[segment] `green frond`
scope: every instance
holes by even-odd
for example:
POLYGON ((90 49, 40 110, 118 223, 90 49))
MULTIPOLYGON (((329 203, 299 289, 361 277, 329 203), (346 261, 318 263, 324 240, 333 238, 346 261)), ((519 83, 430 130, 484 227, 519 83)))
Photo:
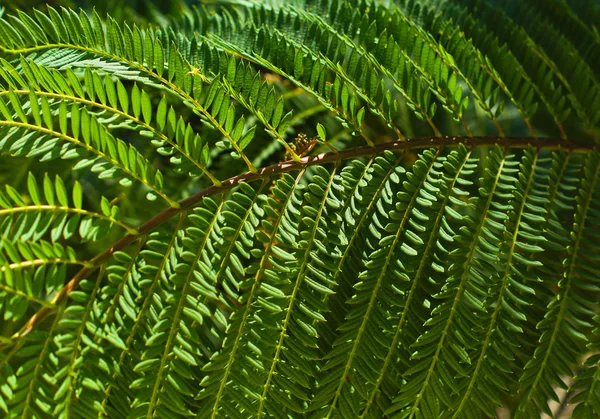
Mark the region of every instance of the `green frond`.
POLYGON ((118 225, 129 233, 136 234, 136 230, 119 220, 119 208, 113 205, 104 197, 101 201, 101 212, 89 211, 83 208, 83 191, 81 185, 76 181, 73 187, 71 200, 61 178, 56 176, 54 183, 46 173, 43 183, 43 196, 34 175, 30 172, 27 181, 29 196, 24 196, 9 185, 5 185, 6 193, 0 192, 0 218, 3 232, 6 236, 10 235, 12 241, 37 241, 50 231, 53 243, 62 238, 68 240, 77 232, 84 241, 101 240, 109 231, 112 225, 118 225))
MULTIPOLYGON (((597 136, 594 132, 598 122, 598 102, 591 94, 589 99, 585 96, 597 88, 595 80, 591 76, 573 77, 571 71, 581 71, 586 74, 588 68, 582 60, 574 60, 560 54, 569 50, 574 53, 561 34, 553 33, 549 25, 540 22, 536 16, 526 26, 522 26, 511 18, 501 6, 478 1, 465 0, 458 3, 442 2, 442 14, 454 18, 462 24, 467 36, 473 36, 474 43, 486 54, 489 46, 500 49, 494 54, 490 53, 491 57, 496 56, 499 61, 503 55, 511 56, 509 49, 520 62, 528 77, 538 85, 539 94, 543 95, 546 106, 550 106, 549 111, 556 114, 555 121, 560 127, 574 108, 578 117, 587 127, 592 135, 597 136), (564 105, 567 99, 573 108, 564 105), (577 63, 578 69, 572 67, 570 63, 577 63), (555 80, 555 84, 549 84, 550 80, 555 80), (497 36, 497 41, 492 40, 497 36)), ((493 61, 498 68, 515 73, 519 68, 493 61)), ((410 0, 404 3, 416 10, 418 3, 410 0)), ((508 80, 513 80, 507 76, 502 77, 508 80)))
POLYGON ((538 409, 548 410, 545 404, 546 399, 557 397, 547 383, 565 386, 558 374, 570 373, 567 365, 582 356, 584 344, 588 340, 584 330, 593 328, 593 323, 574 317, 582 314, 593 315, 596 302, 589 298, 588 290, 594 289, 596 278, 589 270, 592 266, 585 261, 586 257, 581 251, 585 252, 585 233, 588 227, 592 232, 595 228, 587 224, 589 210, 597 204, 596 187, 598 179, 598 155, 596 151, 589 155, 582 169, 583 173, 582 183, 575 200, 575 212, 572 228, 564 230, 567 256, 563 262, 562 274, 558 283, 559 291, 554 299, 548 304, 548 311, 537 327, 541 332, 539 345, 533 358, 529 360, 519 380, 525 396, 521 402, 517 413, 527 415, 538 409), (577 258, 582 258, 581 267, 575 264, 577 258), (542 382, 542 378, 548 381, 542 382))
MULTIPOLYGON (((569 402, 571 404, 576 404, 574 415, 581 417, 592 416, 600 411, 599 398, 599 388, 598 388, 600 369, 599 357, 596 355, 588 357, 584 364, 584 368, 574 377, 575 383, 570 387, 569 392, 574 395, 569 402)), ((596 351, 598 344, 598 328, 594 328, 594 335, 593 340, 588 346, 589 350, 596 351)), ((598 317, 595 317, 595 324, 598 325, 598 317)))

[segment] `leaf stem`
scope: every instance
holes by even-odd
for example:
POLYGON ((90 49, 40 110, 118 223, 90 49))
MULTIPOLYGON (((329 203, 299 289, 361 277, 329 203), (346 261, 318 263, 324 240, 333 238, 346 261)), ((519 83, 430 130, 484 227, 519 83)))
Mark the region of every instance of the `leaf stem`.
MULTIPOLYGON (((148 220, 137 229, 138 235, 128 234, 91 260, 90 265, 83 267, 56 295, 52 303, 58 305, 67 298, 70 293, 77 288, 80 282, 103 263, 112 257, 114 253, 123 249, 130 244, 140 235, 145 234, 162 224, 181 212, 199 204, 206 197, 213 196, 227 191, 243 182, 251 182, 271 177, 275 175, 303 169, 310 166, 337 162, 343 160, 368 156, 386 151, 399 151, 439 147, 450 147, 462 144, 468 147, 477 147, 498 145, 511 148, 524 148, 532 146, 547 150, 564 149, 573 153, 588 153, 598 146, 593 144, 581 144, 567 143, 563 140, 555 138, 512 137, 500 138, 491 136, 471 137, 454 137, 431 137, 377 144, 373 147, 365 146, 344 150, 337 153, 330 152, 301 158, 299 162, 287 161, 265 167, 254 172, 247 172, 230 178, 222 182, 221 186, 211 186, 179 202, 178 207, 171 206, 148 220)), ((13 342, 29 334, 52 310, 46 307, 40 310, 30 318, 20 331, 11 336, 13 342)))

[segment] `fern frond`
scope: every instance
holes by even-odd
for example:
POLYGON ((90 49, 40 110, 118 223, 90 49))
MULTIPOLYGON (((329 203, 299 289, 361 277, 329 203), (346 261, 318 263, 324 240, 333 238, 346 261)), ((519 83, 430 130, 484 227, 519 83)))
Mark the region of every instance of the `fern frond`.
POLYGON ((536 355, 526 364, 523 374, 519 380, 524 397, 519 407, 518 414, 526 415, 537 409, 547 410, 546 400, 556 397, 551 387, 541 381, 542 379, 559 386, 565 386, 559 376, 564 373, 571 374, 567 366, 580 356, 583 349, 583 344, 586 340, 585 330, 594 326, 588 321, 575 320, 574 316, 581 314, 592 315, 595 302, 586 297, 586 290, 596 282, 595 277, 583 267, 576 269, 575 258, 586 258, 579 252, 586 247, 585 237, 588 210, 598 204, 595 190, 598 179, 598 153, 594 152, 588 156, 584 166, 582 184, 576 199, 576 211, 572 229, 567 234, 568 239, 566 248, 567 256, 563 263, 562 277, 558 284, 560 289, 554 299, 550 302, 546 316, 537 326, 541 330, 540 345, 536 350, 536 355))
POLYGON ((9 185, 5 186, 6 194, 0 192, 0 217, 2 228, 5 232, 11 231, 12 240, 25 241, 38 241, 50 229, 52 241, 57 242, 61 237, 67 240, 77 232, 84 241, 99 240, 109 232, 112 225, 117 225, 132 234, 137 234, 134 228, 120 221, 118 207, 110 204, 106 198, 102 198, 101 205, 102 212, 87 211, 83 207, 83 191, 81 185, 76 181, 72 189, 72 203, 70 203, 66 188, 61 178, 57 176, 53 184, 46 173, 43 183, 43 197, 40 192, 37 181, 30 171, 28 178, 28 185, 29 197, 24 197, 9 185), (16 231, 12 226, 19 226, 16 231))
MULTIPOLYGON (((569 392, 575 394, 569 401, 570 404, 576 404, 574 416, 581 417, 592 416, 600 411, 598 382, 600 382, 600 365, 598 355, 593 355, 586 359, 583 369, 576 375, 574 384, 570 387, 569 392)), ((598 344, 597 336, 598 334, 597 326, 594 330, 594 336, 592 342, 587 346, 590 350, 596 352, 598 344)), ((595 317, 595 324, 598 324, 598 317, 595 317)))
POLYGON ((41 161, 57 159, 80 159, 74 169, 90 167, 92 171, 100 173, 101 178, 113 178, 125 175, 121 184, 130 185, 129 177, 139 181, 150 189, 148 199, 153 200, 159 196, 172 205, 178 205, 162 191, 163 176, 160 171, 154 170, 150 162, 139 153, 137 149, 112 136, 104 126, 98 122, 98 118, 85 109, 80 110, 77 104, 69 109, 64 101, 54 110, 45 97, 37 98, 35 94, 30 94, 32 101, 25 102, 36 117, 34 121, 25 113, 22 102, 15 91, 9 89, 8 94, 10 101, 6 102, 0 98, 0 109, 4 119, 0 120, 0 126, 5 135, 0 146, 0 151, 10 152, 13 156, 39 157, 41 161), (53 121, 57 115, 59 123, 56 127, 53 121), (85 158, 86 151, 89 157, 85 158))
MULTIPOLYGON (((11 78, 7 77, 6 81, 15 89, 14 93, 18 95, 29 95, 31 111, 38 125, 41 125, 38 102, 44 97, 50 108, 53 101, 71 102, 82 107, 92 107, 98 109, 99 121, 111 129, 122 128, 138 131, 145 137, 153 138, 152 144, 159 147, 159 153, 166 156, 173 155, 171 162, 182 165, 177 170, 183 172, 187 171, 193 175, 198 175, 202 170, 208 177, 212 176, 206 169, 207 163, 206 156, 202 154, 203 142, 171 107, 167 110, 168 105, 166 98, 162 99, 154 115, 148 94, 134 85, 130 93, 117 78, 116 83, 107 75, 102 79, 97 72, 86 69, 83 75, 77 75, 70 67, 66 70, 68 79, 55 70, 49 71, 46 67, 22 59, 20 63, 28 76, 23 78, 36 90, 19 89, 11 78), (38 85, 36 80, 51 79, 54 83, 42 82, 38 85), (187 164, 181 164, 182 157, 188 160, 187 164), (80 84, 80 76, 85 81, 80 84)), ((9 95, 10 91, 0 92, 0 94, 9 95)), ((71 118, 76 117, 72 110, 71 118)))
MULTIPOLYGON (((555 77, 561 88, 570 93, 567 97, 578 116, 586 125, 591 135, 595 137, 594 128, 598 121, 598 102, 590 96, 589 101, 585 96, 596 89, 596 84, 592 76, 580 77, 572 77, 571 71, 581 71, 586 72, 584 63, 580 60, 570 60, 563 56, 554 55, 570 49, 567 44, 563 44, 563 40, 560 35, 548 33, 541 35, 545 30, 546 25, 536 22, 527 27, 521 26, 508 16, 505 11, 497 7, 493 7, 484 2, 465 0, 465 4, 471 6, 477 4, 476 13, 462 13, 465 17, 472 20, 479 19, 473 23, 477 25, 485 25, 484 31, 495 35, 505 43, 512 46, 513 53, 518 54, 519 60, 526 65, 526 70, 537 76, 540 67, 548 67, 547 77, 555 77), (554 48, 555 43, 545 43, 551 39, 561 44, 559 48, 554 48), (570 63, 577 62, 578 70, 571 67, 570 63), (511 28, 507 31, 501 28, 511 28)), ((560 95, 556 95, 557 89, 554 93, 547 96, 560 100, 560 95)))

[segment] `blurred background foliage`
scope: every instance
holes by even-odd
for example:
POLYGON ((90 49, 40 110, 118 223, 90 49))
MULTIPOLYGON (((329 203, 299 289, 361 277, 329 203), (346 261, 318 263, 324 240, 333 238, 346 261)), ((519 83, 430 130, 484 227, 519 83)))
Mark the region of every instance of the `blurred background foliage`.
MULTIPOLYGON (((18 10, 27 11, 33 8, 45 9, 46 4, 59 9, 61 6, 76 9, 81 8, 87 11, 91 11, 95 8, 102 17, 108 13, 118 21, 126 20, 132 22, 143 24, 151 23, 162 25, 168 23, 167 16, 179 16, 190 9, 187 3, 193 3, 182 0, 156 1, 144 0, 106 0, 102 1, 94 0, 9 0, 1 3, 5 13, 11 14, 18 10)), ((211 2, 202 2, 206 4, 211 2)))

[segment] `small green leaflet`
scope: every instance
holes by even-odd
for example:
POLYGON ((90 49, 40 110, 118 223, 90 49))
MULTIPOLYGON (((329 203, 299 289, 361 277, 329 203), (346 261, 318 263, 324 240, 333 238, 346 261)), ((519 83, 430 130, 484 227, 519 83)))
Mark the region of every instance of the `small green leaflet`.
POLYGON ((143 117, 145 122, 149 125, 151 123, 152 115, 152 105, 150 99, 148 95, 145 91, 142 91, 141 100, 141 104, 143 117))
POLYGON ((319 123, 317 125, 317 131, 319 136, 322 140, 326 140, 326 131, 323 125, 319 123))
POLYGON ((239 146, 242 151, 249 143, 250 143, 254 136, 256 128, 256 125, 246 132, 246 133, 239 142, 239 146))
POLYGON ((163 97, 160 102, 157 109, 156 116, 157 125, 160 131, 163 131, 166 124, 167 118, 167 102, 166 97, 163 96, 163 97))

